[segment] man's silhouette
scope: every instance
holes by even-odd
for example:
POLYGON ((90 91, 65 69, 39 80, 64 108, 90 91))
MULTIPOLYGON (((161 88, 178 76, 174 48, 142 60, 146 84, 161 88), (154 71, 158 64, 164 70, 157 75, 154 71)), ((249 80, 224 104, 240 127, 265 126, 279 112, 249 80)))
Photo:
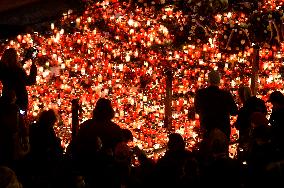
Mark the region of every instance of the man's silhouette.
POLYGON ((201 128, 205 130, 205 137, 209 136, 210 131, 215 128, 219 129, 226 134, 227 137, 230 141, 230 135, 231 131, 230 124, 230 115, 237 115, 237 107, 232 96, 230 92, 223 90, 219 88, 220 80, 220 74, 216 71, 211 71, 208 76, 209 78, 209 87, 198 90, 195 97, 195 111, 199 114, 200 118, 200 124, 201 128))

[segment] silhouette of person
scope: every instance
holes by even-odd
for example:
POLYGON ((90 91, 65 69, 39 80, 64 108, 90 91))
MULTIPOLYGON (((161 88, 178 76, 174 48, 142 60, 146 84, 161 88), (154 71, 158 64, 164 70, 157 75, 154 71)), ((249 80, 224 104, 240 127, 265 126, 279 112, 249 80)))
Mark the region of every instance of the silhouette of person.
POLYGON ((205 147, 207 148, 206 157, 207 159, 202 163, 201 170, 202 182, 201 187, 215 187, 224 188, 229 186, 239 188, 241 180, 240 177, 241 173, 239 163, 229 157, 228 153, 228 149, 229 141, 226 136, 223 132, 216 128, 211 131, 205 147))
POLYGON ((51 109, 42 112, 39 117, 38 121, 34 124, 31 125, 30 130, 30 135, 31 153, 32 157, 37 159, 44 160, 55 160, 60 159, 61 156, 62 158, 63 151, 60 140, 56 135, 54 130, 54 126, 57 120, 57 117, 55 112, 51 109))
POLYGON ((165 154, 162 158, 158 160, 157 165, 157 180, 160 182, 156 182, 162 187, 176 187, 180 182, 182 178, 183 174, 183 170, 185 166, 187 160, 191 159, 193 157, 191 152, 187 151, 185 147, 186 146, 185 142, 180 134, 176 133, 171 133, 169 136, 169 140, 167 144, 167 150, 165 154))
POLYGON ((10 166, 15 160, 16 155, 15 157, 16 152, 15 148, 16 141, 18 137, 19 133, 19 126, 18 122, 19 118, 18 113, 19 109, 18 109, 17 105, 13 105, 11 102, 13 97, 11 95, 10 97, 8 97, 12 99, 10 99, 2 97, 0 99, 0 150, 0 165, 10 166))
POLYGON ((75 149, 75 157, 79 163, 79 167, 83 174, 85 174, 85 180, 88 185, 96 187, 111 187, 117 183, 114 170, 114 154, 115 148, 117 144, 124 140, 122 130, 118 125, 111 121, 114 116, 114 111, 112 107, 110 99, 100 98, 97 102, 95 107, 93 111, 93 118, 82 123, 78 132, 78 134, 74 143, 75 149))
POLYGON ((55 187, 55 183, 58 187, 62 187, 62 178, 61 173, 63 173, 64 164, 63 161, 63 149, 61 146, 61 140, 56 135, 54 129, 54 125, 56 124, 58 117, 54 110, 50 109, 41 112, 36 123, 33 123, 30 127, 30 143, 31 149, 29 154, 23 164, 22 169, 23 170, 20 175, 22 175, 24 179, 27 177, 27 174, 34 177, 34 181, 27 179, 27 181, 22 183, 28 187, 55 187))
POLYGON ((0 139, 0 149, 2 145, 6 149, 10 148, 10 151, 4 152, 0 154, 0 159, 13 153, 13 156, 8 157, 8 161, 13 162, 17 161, 23 158, 29 151, 28 132, 24 124, 23 116, 20 115, 19 108, 15 103, 16 99, 14 91, 10 90, 6 95, 0 98, 0 134, 1 134, 0 139))
POLYGON ((249 174, 249 179, 248 183, 251 184, 247 187, 266 187, 270 186, 272 182, 268 181, 270 176, 267 173, 267 166, 278 159, 279 155, 275 152, 275 148, 271 142, 271 127, 269 126, 269 122, 264 114, 260 112, 254 112, 251 116, 251 124, 250 139, 249 150, 247 159, 248 161, 249 174))
POLYGON ((118 125, 111 121, 114 116, 114 111, 112 107, 110 99, 100 98, 97 102, 95 107, 93 111, 93 118, 86 121, 82 123, 78 132, 77 141, 78 147, 82 146, 85 148, 92 148, 97 141, 98 140, 94 138, 97 137, 101 138, 102 144, 102 150, 111 152, 113 153, 116 145, 123 140, 123 135, 122 130, 118 125))
POLYGON ((35 62, 36 61, 33 61, 30 69, 30 73, 28 76, 22 66, 27 60, 32 58, 32 54, 29 49, 21 63, 20 61, 19 63, 18 58, 17 52, 14 48, 10 48, 5 50, 2 56, 0 66, 0 81, 2 82, 3 86, 2 95, 5 96, 9 94, 12 89, 15 93, 16 97, 16 103, 22 111, 27 111, 28 107, 28 94, 26 88, 26 86, 32 85, 36 83, 37 68, 35 62))
POLYGON ((132 141, 133 141, 133 136, 130 130, 128 129, 122 129, 122 140, 118 144, 117 143, 114 151, 114 155, 119 161, 121 157, 122 160, 128 160, 129 164, 131 161, 131 157, 130 157, 132 154, 130 147, 127 144, 132 141))
POLYGON ((273 106, 271 115, 269 121, 270 125, 271 123, 272 135, 272 140, 275 145, 281 153, 281 156, 284 157, 284 139, 283 135, 284 131, 284 95, 279 91, 275 91, 270 94, 268 102, 271 102, 273 106))
POLYGON ((243 105, 239 110, 238 115, 238 117, 235 123, 235 127, 239 130, 239 137, 240 147, 244 149, 243 146, 245 146, 249 138, 249 133, 251 125, 251 115, 255 112, 260 112, 264 114, 265 116, 267 113, 267 109, 265 103, 262 99, 260 99, 255 96, 251 96, 250 88, 245 86, 240 86, 238 93, 241 101, 243 105))
POLYGON ((218 72, 213 70, 208 74, 209 81, 209 85, 207 88, 199 89, 196 94, 194 102, 195 112, 199 114, 200 118, 200 124, 201 128, 205 130, 204 138, 208 137, 209 133, 212 129, 217 128, 224 132, 230 141, 231 126, 230 128, 230 115, 237 115, 237 107, 235 102, 230 92, 223 90, 219 88, 220 80, 220 76, 218 72))

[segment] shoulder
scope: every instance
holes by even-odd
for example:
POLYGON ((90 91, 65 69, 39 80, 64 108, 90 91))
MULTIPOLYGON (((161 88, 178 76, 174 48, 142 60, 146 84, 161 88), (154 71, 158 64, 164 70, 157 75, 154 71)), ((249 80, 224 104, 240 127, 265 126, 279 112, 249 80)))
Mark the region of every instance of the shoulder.
POLYGON ((261 99, 256 97, 257 96, 252 96, 254 97, 250 97, 246 102, 245 105, 251 107, 265 107, 266 109, 265 101, 261 99))
POLYGON ((109 125, 114 129, 119 130, 117 131, 122 131, 121 127, 117 124, 111 121, 110 121, 109 125))
POLYGON ((110 124, 113 126, 121 128, 120 127, 117 123, 116 123, 112 121, 110 121, 110 124))
MULTIPOLYGON (((247 103, 260 102, 263 100, 258 98, 255 96, 251 96, 253 97, 248 98, 246 102, 247 103)), ((263 101, 263 102, 264 102, 265 101, 263 101)))
POLYGON ((94 122, 92 119, 89 119, 85 121, 80 125, 80 129, 84 129, 88 128, 95 123, 94 122))
POLYGON ((224 96, 228 98, 228 99, 233 98, 233 97, 232 93, 228 90, 224 89, 220 89, 220 91, 224 96))
POLYGON ((197 90, 197 93, 202 93, 208 91, 209 88, 201 88, 197 90))
POLYGON ((232 95, 230 90, 229 90, 225 88, 223 89, 224 88, 220 89, 219 87, 219 91, 227 95, 232 95))
POLYGON ((200 96, 204 95, 204 93, 208 92, 208 88, 200 88, 202 89, 198 89, 196 92, 196 96, 200 97, 200 96))

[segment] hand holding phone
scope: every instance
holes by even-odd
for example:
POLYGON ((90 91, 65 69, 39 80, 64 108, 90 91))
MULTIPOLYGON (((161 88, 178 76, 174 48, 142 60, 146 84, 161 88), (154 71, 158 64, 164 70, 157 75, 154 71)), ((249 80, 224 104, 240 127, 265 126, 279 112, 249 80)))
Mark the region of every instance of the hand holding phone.
POLYGON ((25 54, 25 59, 34 59, 37 55, 38 54, 38 50, 34 47, 29 47, 31 48, 28 48, 25 54))
POLYGON ((25 115, 25 111, 20 109, 19 112, 21 115, 25 115))
POLYGON ((33 59, 37 57, 38 51, 35 47, 32 54, 32 57, 33 59))

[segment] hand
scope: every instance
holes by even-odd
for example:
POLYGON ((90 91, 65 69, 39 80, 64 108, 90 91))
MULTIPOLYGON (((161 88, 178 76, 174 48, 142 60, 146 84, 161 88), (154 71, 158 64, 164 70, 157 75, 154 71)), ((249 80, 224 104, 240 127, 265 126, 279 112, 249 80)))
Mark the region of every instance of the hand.
POLYGON ((26 60, 31 59, 34 51, 34 48, 31 47, 26 50, 24 59, 26 60))
POLYGON ((139 156, 145 153, 137 146, 136 145, 133 149, 134 154, 138 155, 139 156))

